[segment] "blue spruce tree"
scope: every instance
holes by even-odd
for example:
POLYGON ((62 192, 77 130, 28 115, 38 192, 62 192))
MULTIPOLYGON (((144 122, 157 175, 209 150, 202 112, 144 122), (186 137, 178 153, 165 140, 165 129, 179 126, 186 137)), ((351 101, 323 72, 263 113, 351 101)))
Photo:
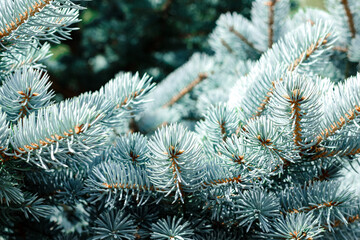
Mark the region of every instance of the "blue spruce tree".
POLYGON ((271 239, 360 239, 360 223, 359 180, 350 181, 343 175, 352 173, 349 168, 358 169, 358 155, 360 151, 360 75, 356 73, 360 55, 359 47, 360 3, 354 0, 327 0, 328 11, 304 9, 289 17, 290 3, 286 0, 257 0, 252 3, 251 21, 236 13, 228 13, 221 15, 208 41, 214 51, 212 55, 197 53, 185 64, 170 75, 155 87, 148 75, 143 75, 121 72, 97 91, 85 93, 58 103, 54 101, 49 78, 42 63, 49 55, 49 42, 56 43, 69 38, 82 3, 69 0, 0 0, 0 6, 0 162, 0 196, 1 220, 0 233, 3 239, 271 239))

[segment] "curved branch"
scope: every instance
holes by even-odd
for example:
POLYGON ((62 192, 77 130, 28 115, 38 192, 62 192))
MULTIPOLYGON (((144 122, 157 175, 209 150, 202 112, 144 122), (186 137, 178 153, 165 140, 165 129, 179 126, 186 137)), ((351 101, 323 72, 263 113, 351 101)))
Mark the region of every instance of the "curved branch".
POLYGON ((31 6, 24 12, 18 16, 11 22, 8 24, 6 24, 7 28, 5 29, 1 29, 0 32, 0 39, 4 38, 4 37, 8 36, 14 31, 21 25, 26 22, 29 18, 33 16, 37 13, 39 12, 51 2, 53 0, 44 0, 40 1, 38 0, 35 4, 31 6))

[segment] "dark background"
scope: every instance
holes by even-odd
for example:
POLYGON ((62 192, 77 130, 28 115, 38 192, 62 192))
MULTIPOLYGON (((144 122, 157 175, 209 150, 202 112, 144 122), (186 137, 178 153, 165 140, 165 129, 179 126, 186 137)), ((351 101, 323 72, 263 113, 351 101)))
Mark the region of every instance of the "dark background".
MULTIPOLYGON (((252 0, 120 0, 95 0, 82 3, 88 8, 80 13, 82 21, 78 25, 80 30, 72 32, 72 40, 65 41, 60 45, 52 46, 53 55, 46 63, 53 83, 53 87, 59 98, 68 98, 90 90, 97 90, 120 71, 129 71, 134 72, 139 71, 141 75, 146 72, 153 76, 155 81, 159 81, 186 61, 195 51, 211 52, 207 43, 208 36, 215 26, 217 19, 221 13, 237 11, 249 19, 252 0)), ((294 0, 291 5, 296 8, 299 4, 294 0)))

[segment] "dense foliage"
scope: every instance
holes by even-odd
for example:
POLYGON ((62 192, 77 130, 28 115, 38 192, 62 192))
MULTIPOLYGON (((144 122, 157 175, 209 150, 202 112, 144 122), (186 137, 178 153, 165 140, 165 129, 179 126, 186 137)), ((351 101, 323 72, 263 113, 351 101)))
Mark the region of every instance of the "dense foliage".
POLYGON ((360 75, 357 70, 360 54, 359 44, 360 2, 353 0, 327 0, 328 11, 312 9, 301 10, 290 17, 290 3, 286 0, 257 0, 253 2, 250 20, 237 13, 227 13, 220 16, 208 40, 214 54, 195 53, 189 61, 170 74, 156 86, 148 74, 121 72, 97 91, 88 92, 61 102, 55 102, 48 75, 42 63, 49 55, 49 42, 57 43, 68 38, 78 18, 82 2, 69 0, 0 0, 0 152, 0 198, 1 220, 0 233, 4 239, 255 239, 360 239, 360 211, 359 176, 349 182, 350 168, 359 169, 358 158, 360 151, 360 75))

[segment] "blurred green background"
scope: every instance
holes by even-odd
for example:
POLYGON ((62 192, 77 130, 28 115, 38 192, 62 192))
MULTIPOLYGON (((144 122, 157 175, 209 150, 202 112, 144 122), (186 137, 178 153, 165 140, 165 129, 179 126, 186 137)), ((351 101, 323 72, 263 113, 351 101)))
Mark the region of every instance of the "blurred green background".
MULTIPOLYGON (((207 42, 208 35, 215 26, 215 22, 221 13, 237 11, 246 17, 250 17, 250 12, 252 0, 138 0, 93 0, 83 4, 88 9, 81 12, 82 21, 77 26, 81 29, 72 33, 72 39, 52 47, 53 56, 46 63, 49 71, 55 92, 62 98, 68 98, 90 90, 96 90, 120 71, 139 71, 141 75, 146 72, 153 76, 155 81, 159 81, 186 61, 195 51, 210 52, 207 42)), ((323 0, 291 0, 293 9, 300 7, 310 6, 323 7, 323 0)))

